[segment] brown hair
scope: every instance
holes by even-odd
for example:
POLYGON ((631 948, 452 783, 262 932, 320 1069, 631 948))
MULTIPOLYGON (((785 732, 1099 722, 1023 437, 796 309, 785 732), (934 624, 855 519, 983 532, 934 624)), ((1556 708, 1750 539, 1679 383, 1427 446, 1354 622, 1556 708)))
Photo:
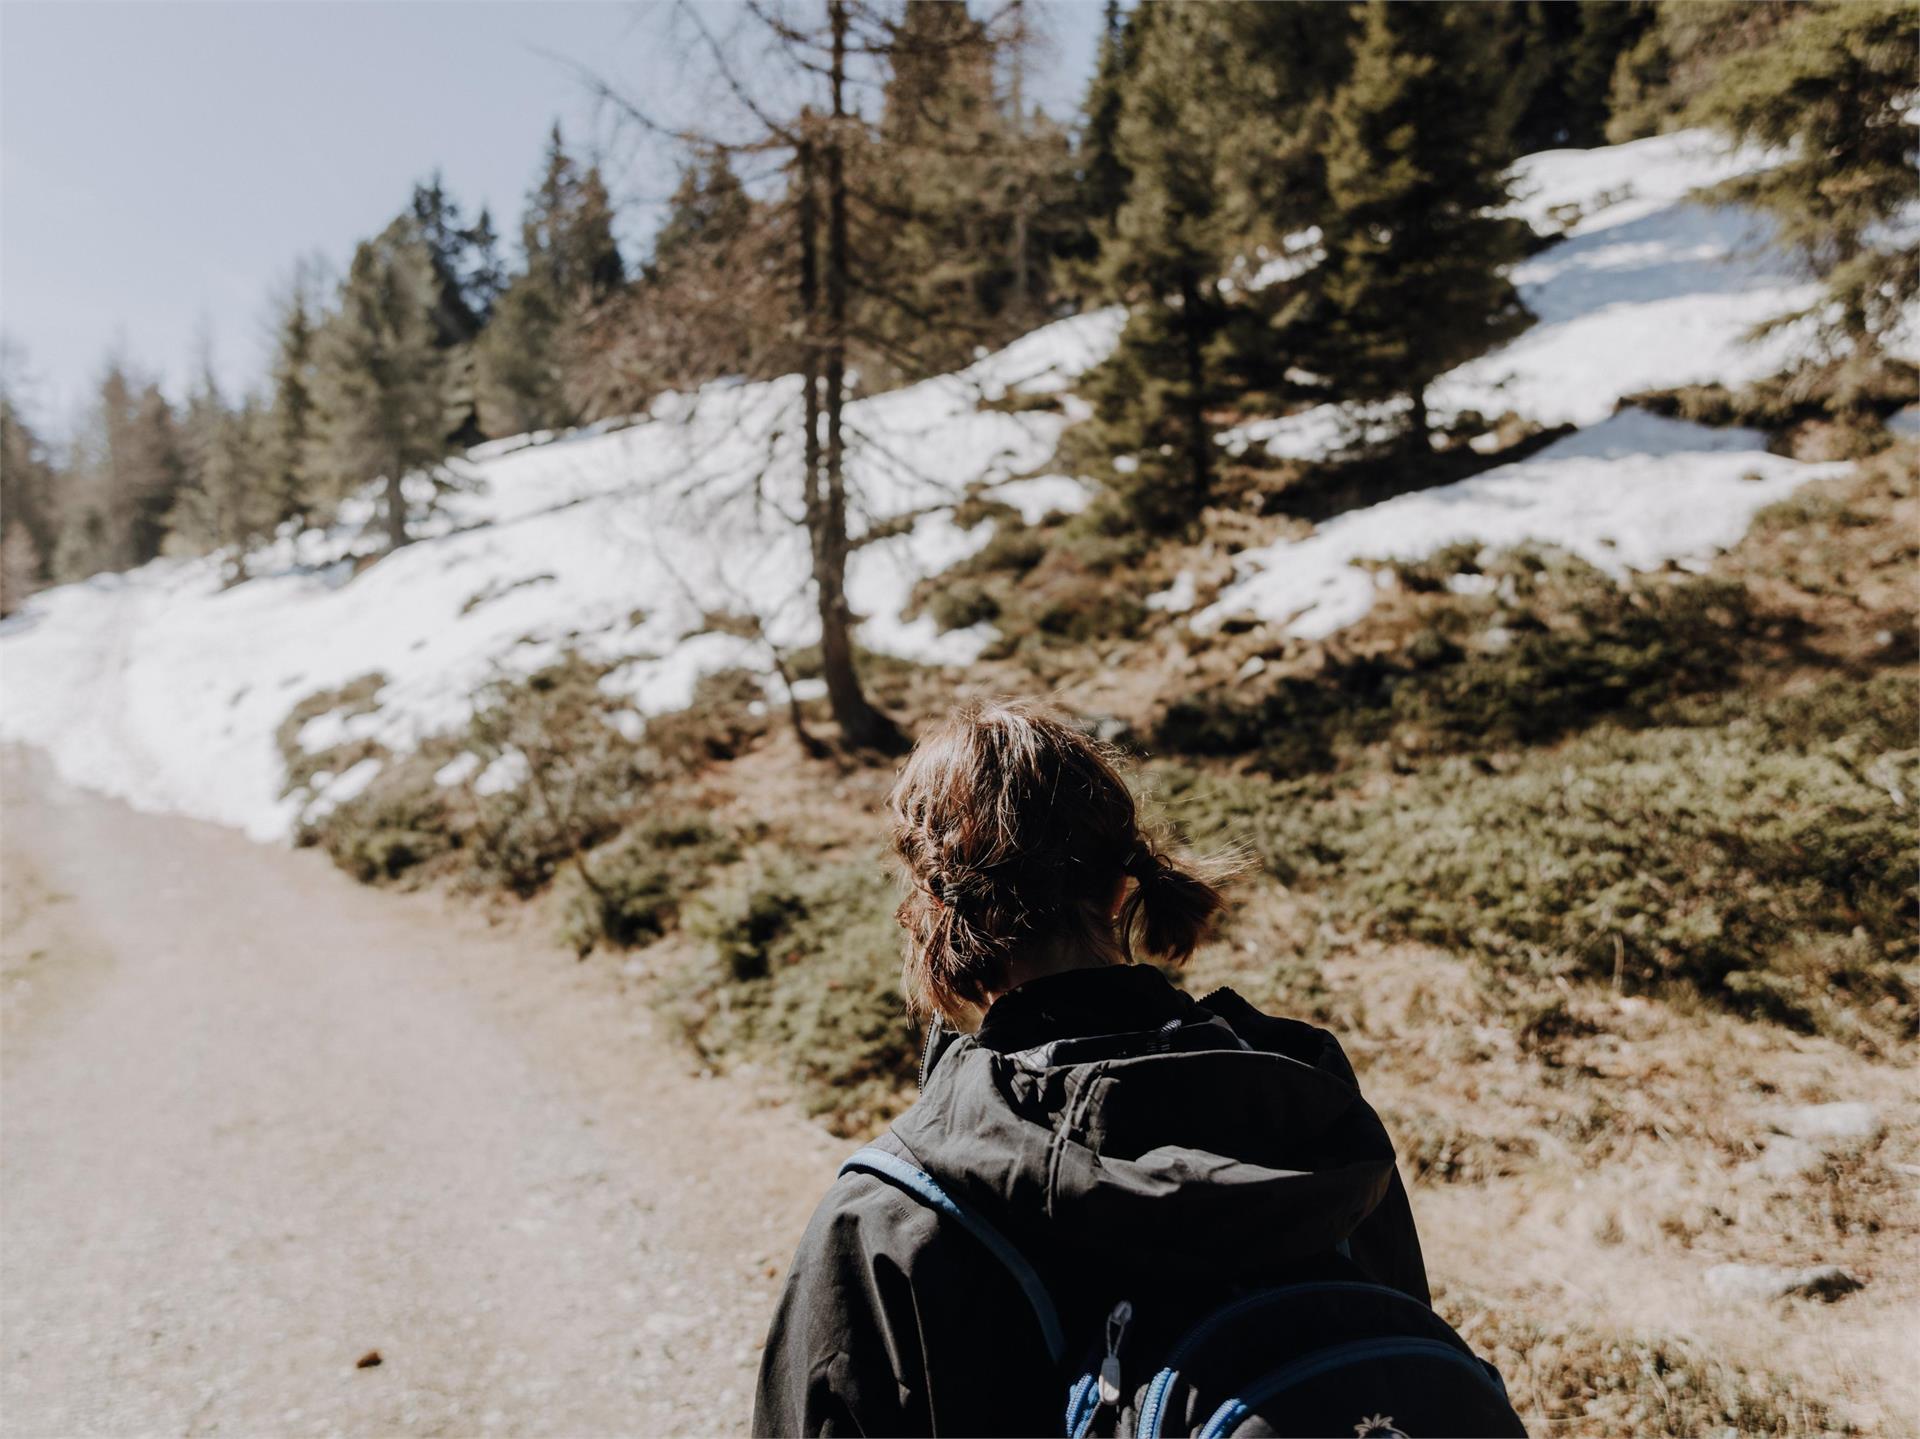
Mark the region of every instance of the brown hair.
POLYGON ((1143 828, 1117 751, 1094 740, 1062 715, 1029 701, 980 701, 959 708, 918 741, 888 799, 893 844, 908 888, 896 916, 909 937, 904 986, 914 1012, 948 1015, 983 1005, 1006 985, 1009 958, 1018 948, 1054 942, 1077 944, 1117 962, 1132 959, 1136 951, 1177 961, 1189 955, 1224 902, 1219 888, 1240 866, 1239 860, 1178 857, 1143 828), (1134 881, 1116 921, 1110 907, 1122 875, 1134 881))

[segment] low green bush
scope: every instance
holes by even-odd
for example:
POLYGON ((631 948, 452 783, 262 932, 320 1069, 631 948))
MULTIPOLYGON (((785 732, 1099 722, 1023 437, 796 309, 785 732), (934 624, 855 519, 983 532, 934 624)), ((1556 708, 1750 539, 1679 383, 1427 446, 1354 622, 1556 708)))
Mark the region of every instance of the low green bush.
POLYGON ((339 687, 315 692, 296 703, 276 730, 276 744, 282 758, 286 776, 282 791, 284 797, 310 788, 315 777, 324 772, 341 773, 366 758, 385 757, 387 748, 370 738, 310 751, 299 742, 300 733, 310 721, 338 711, 346 719, 377 710, 379 693, 388 681, 382 672, 368 672, 339 687))
POLYGON ((1416 939, 1472 956, 1501 971, 1621 981, 1635 990, 1683 989, 1727 1008, 1845 1037, 1910 1032, 1916 1016, 1911 966, 1920 953, 1914 856, 1920 777, 1920 712, 1911 675, 1836 681, 1707 727, 1598 728, 1557 747, 1524 751, 1502 768, 1458 756, 1405 775, 1277 781, 1164 768, 1158 774, 1166 810, 1201 841, 1230 836, 1250 844, 1282 881, 1309 889, 1339 924, 1386 939, 1416 939))
POLYGON ((608 668, 573 653, 525 677, 498 680, 479 691, 464 745, 479 760, 478 775, 499 762, 524 772, 518 782, 488 794, 473 793, 473 834, 468 846, 472 883, 481 888, 503 888, 525 898, 545 888, 568 858, 609 840, 642 804, 659 770, 655 758, 622 735, 612 721, 627 705, 599 687, 608 668))
POLYGON ((711 872, 739 858, 734 840, 697 815, 655 816, 624 832, 619 839, 592 851, 571 874, 562 921, 562 937, 582 958, 598 947, 633 948, 657 941, 678 927, 683 909, 708 881, 711 872))
POLYGON ((897 896, 877 861, 833 861, 803 866, 778 856, 708 894, 687 919, 687 930, 702 944, 702 959, 673 980, 665 1000, 693 1045, 716 1063, 748 1056, 769 1061, 794 1076, 812 1109, 843 1134, 861 1131, 893 1110, 913 1082, 920 1036, 905 1011, 900 985, 900 936, 892 915, 897 896))
POLYGON ((1186 755, 1251 756, 1258 767, 1279 777, 1336 769, 1370 746, 1395 738, 1405 751, 1446 753, 1545 742, 1608 718, 1629 723, 1650 722, 1678 697, 1732 685, 1742 642, 1756 625, 1744 589, 1737 584, 1700 578, 1638 577, 1623 586, 1577 558, 1550 551, 1513 551, 1483 560, 1457 546, 1405 570, 1410 588, 1444 589, 1444 566, 1466 566, 1496 586, 1490 595, 1450 595, 1397 653, 1338 659, 1314 674, 1282 677, 1251 700, 1230 689, 1182 699, 1170 705, 1153 732, 1157 748, 1186 755))
POLYGON ((689 703, 684 709, 648 719, 642 743, 667 767, 686 769, 739 756, 765 735, 771 726, 764 677, 749 670, 735 667, 713 671, 696 680, 689 703))
POLYGON ((405 774, 371 786, 361 794, 335 808, 313 827, 312 835, 337 865, 362 883, 386 883, 410 878, 416 869, 460 849, 464 838, 461 824, 445 792, 432 782, 430 769, 409 765, 405 774))

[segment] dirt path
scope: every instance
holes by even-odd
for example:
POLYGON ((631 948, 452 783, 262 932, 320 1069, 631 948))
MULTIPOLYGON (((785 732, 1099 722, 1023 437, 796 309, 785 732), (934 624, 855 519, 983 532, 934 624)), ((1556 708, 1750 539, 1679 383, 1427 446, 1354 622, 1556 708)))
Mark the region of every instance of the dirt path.
POLYGON ((260 845, 217 827, 142 813, 59 784, 39 759, 13 750, 0 759, 6 1048, 0 1060, 0 1337, 0 1425, 12 1436, 135 1431, 201 1434, 730 1432, 744 1428, 761 1330, 790 1247, 843 1145, 732 1081, 701 1079, 604 975, 433 900, 358 889, 317 856, 260 845), (355 1359, 377 1348, 382 1364, 357 1370, 355 1359))

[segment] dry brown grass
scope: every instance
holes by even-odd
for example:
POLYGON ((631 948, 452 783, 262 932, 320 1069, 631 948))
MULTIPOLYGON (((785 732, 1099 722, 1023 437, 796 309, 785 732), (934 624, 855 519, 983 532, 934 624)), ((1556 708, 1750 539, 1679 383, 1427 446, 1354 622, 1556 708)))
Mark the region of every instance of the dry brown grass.
POLYGON ((1367 1089, 1408 1156, 1435 1131, 1454 1135, 1468 1158, 1497 1152, 1499 1163, 1470 1162, 1449 1173, 1429 1168, 1412 1196, 1431 1267, 1456 1322, 1485 1325, 1485 1348, 1524 1389, 1523 1412, 1544 1432, 1576 1434, 1738 1432, 1816 1433, 1849 1425, 1868 1433, 1902 1434, 1920 1409, 1915 1346, 1920 1317, 1920 1209, 1913 1166, 1920 1157, 1920 1079, 1910 1064, 1873 1062, 1837 1044, 1716 1013, 1574 989, 1563 1031, 1544 1045, 1516 1034, 1478 994, 1463 964, 1410 945, 1344 957, 1323 974, 1329 1009, 1367 1089), (1769 1179, 1755 1164, 1785 1107, 1841 1100, 1872 1102, 1889 1127, 1879 1141, 1840 1143, 1802 1176, 1769 1179), (1832 1305, 1809 1300, 1733 1303, 1708 1293, 1705 1271, 1719 1262, 1844 1266, 1868 1282, 1864 1290, 1832 1305))

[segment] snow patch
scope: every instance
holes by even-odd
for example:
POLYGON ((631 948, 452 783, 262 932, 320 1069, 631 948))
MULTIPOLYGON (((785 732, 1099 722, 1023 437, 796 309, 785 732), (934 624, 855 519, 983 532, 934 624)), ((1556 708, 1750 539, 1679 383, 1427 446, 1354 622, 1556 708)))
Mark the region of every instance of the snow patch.
POLYGON ((1146 608, 1173 614, 1181 614, 1190 611, 1196 603, 1197 591, 1195 576, 1191 571, 1182 570, 1170 586, 1147 596, 1143 602, 1146 608))
POLYGON ((1755 513, 1809 480, 1841 472, 1846 464, 1806 464, 1767 452, 1759 431, 1714 429, 1631 410, 1547 447, 1529 459, 1450 484, 1340 515, 1303 539, 1250 550, 1236 557, 1236 581, 1190 622, 1197 632, 1210 632, 1231 615, 1252 615, 1304 638, 1322 638, 1358 621, 1372 609, 1379 581, 1357 561, 1418 560, 1450 545, 1467 542, 1500 548, 1532 543, 1562 547, 1615 577, 1676 561, 1699 566, 1743 535, 1755 513))

